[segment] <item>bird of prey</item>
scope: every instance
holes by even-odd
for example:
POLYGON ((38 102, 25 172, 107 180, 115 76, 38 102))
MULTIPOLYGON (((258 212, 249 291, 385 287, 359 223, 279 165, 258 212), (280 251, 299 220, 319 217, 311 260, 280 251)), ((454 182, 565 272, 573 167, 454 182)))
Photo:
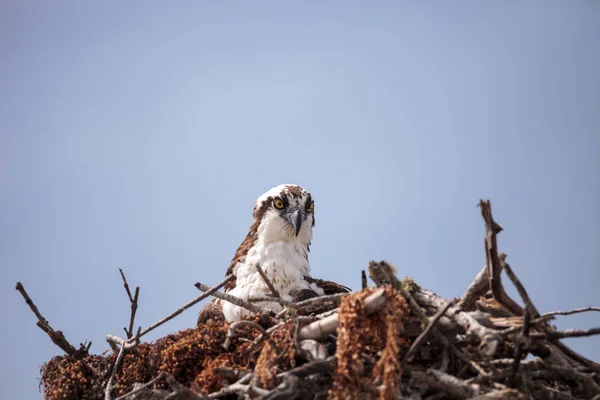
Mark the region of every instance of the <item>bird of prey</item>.
MULTIPOLYGON (((256 266, 260 267, 283 299, 295 302, 323 295, 350 292, 349 288, 332 282, 313 278, 310 274, 310 266, 308 256, 312 238, 312 231, 315 224, 314 209, 314 201, 310 193, 298 185, 290 184, 283 184, 270 189, 256 200, 253 215, 254 219, 245 238, 237 249, 226 274, 234 277, 224 288, 226 293, 245 300, 268 297, 272 294, 267 284, 258 271, 256 266)), ((230 321, 236 321, 251 315, 248 310, 219 299, 214 299, 202 309, 198 318, 199 325, 211 318, 218 318, 230 321)), ((261 306, 276 312, 281 310, 282 306, 276 302, 264 302, 261 306)))

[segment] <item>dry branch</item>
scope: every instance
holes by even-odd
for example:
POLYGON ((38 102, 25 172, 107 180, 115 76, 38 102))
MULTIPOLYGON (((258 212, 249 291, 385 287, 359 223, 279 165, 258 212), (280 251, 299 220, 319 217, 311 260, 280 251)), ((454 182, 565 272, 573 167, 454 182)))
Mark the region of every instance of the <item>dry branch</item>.
POLYGON ((90 342, 86 345, 82 343, 79 349, 77 349, 71 344, 68 341, 65 337, 62 331, 58 331, 54 330, 40 312, 35 304, 29 296, 21 282, 16 282, 16 290, 19 291, 32 311, 36 316, 38 320, 36 325, 45 332, 49 336, 53 343, 63 350, 67 355, 77 358, 82 358, 88 355, 89 347, 90 349, 92 343, 90 342))
POLYGON ((129 328, 124 328, 128 339, 133 336, 133 328, 136 314, 138 306, 138 302, 140 287, 136 286, 135 290, 135 294, 132 296, 130 291, 129 286, 123 271, 120 267, 119 269, 124 285, 124 287, 129 298, 130 302, 131 311, 130 316, 129 328))
POLYGON ((196 283, 195 285, 197 289, 222 300, 229 302, 238 306, 246 309, 253 313, 263 315, 274 316, 273 312, 256 304, 252 303, 226 293, 223 293, 216 290, 210 293, 207 292, 213 289, 208 286, 201 283, 196 283))

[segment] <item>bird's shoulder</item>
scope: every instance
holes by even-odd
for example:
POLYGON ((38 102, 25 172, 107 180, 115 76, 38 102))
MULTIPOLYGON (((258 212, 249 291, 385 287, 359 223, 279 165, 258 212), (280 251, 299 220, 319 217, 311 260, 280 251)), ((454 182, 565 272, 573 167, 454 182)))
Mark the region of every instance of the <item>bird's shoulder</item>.
POLYGON ((323 290, 325 295, 329 295, 341 293, 347 293, 352 292, 350 288, 332 281, 314 278, 310 276, 306 275, 305 280, 312 284, 316 284, 315 285, 323 290))

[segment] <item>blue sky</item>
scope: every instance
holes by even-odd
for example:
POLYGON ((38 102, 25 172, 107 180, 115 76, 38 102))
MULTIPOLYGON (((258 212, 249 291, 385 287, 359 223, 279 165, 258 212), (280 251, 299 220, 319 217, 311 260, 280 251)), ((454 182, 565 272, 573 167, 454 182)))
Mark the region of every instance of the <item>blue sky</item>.
MULTIPOLYGON (((137 324, 146 327, 199 294, 192 283, 217 284, 249 227, 254 198, 279 183, 299 183, 314 194, 316 219, 311 258, 313 275, 360 288, 360 272, 371 259, 387 259, 404 275, 447 297, 460 296, 483 263, 483 223, 476 204, 480 198, 491 198, 497 221, 505 228, 498 243, 541 312, 600 304, 600 210, 600 24, 600 4, 592 1, 564 2, 376 2, 243 2, 56 2, 4 0, 0 2, 0 316, 0 384, 7 398, 42 398, 37 389, 38 366, 60 352, 40 329, 13 284, 21 280, 45 317, 74 344, 92 339, 94 353, 106 351, 105 334, 121 334, 130 313, 117 268, 123 268, 131 284, 141 286, 137 324)), ((194 325, 199 305, 146 337, 150 340, 194 325)), ((600 315, 589 314, 560 318, 559 328, 600 326, 600 315)), ((575 349, 600 362, 599 338, 567 341, 575 349)))

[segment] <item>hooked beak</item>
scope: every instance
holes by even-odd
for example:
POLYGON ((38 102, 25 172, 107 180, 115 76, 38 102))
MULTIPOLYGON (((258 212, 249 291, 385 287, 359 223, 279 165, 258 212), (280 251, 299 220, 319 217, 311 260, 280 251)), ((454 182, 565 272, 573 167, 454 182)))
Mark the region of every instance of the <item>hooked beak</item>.
POLYGON ((302 223, 304 218, 304 214, 302 210, 298 208, 297 208, 288 214, 288 221, 292 226, 294 228, 295 234, 297 237, 301 229, 302 223))

